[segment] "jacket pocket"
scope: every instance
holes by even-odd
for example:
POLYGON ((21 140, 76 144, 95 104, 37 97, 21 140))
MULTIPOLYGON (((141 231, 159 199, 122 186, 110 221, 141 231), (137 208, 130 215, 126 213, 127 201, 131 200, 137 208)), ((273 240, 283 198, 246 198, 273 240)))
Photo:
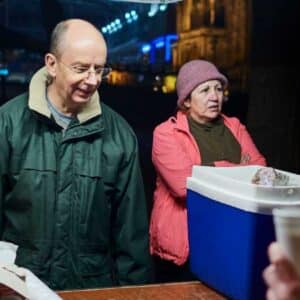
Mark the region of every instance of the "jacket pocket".
POLYGON ((37 277, 44 281, 48 276, 49 266, 50 268, 50 262, 48 262, 46 258, 47 256, 47 250, 45 249, 49 249, 49 245, 44 245, 44 250, 40 249, 35 250, 28 247, 19 246, 16 257, 15 264, 21 267, 24 267, 28 269, 34 273, 37 277))
POLYGON ((15 154, 13 155, 10 161, 10 172, 13 174, 18 174, 22 172, 22 170, 32 170, 48 172, 56 172, 56 161, 52 156, 47 154, 48 153, 44 153, 44 155, 37 155, 28 153, 26 154, 19 154, 21 155, 15 154))
POLYGON ((99 253, 79 253, 77 258, 78 260, 78 273, 82 280, 83 288, 93 288, 101 286, 112 286, 112 279, 110 265, 110 260, 108 252, 103 252, 99 253))

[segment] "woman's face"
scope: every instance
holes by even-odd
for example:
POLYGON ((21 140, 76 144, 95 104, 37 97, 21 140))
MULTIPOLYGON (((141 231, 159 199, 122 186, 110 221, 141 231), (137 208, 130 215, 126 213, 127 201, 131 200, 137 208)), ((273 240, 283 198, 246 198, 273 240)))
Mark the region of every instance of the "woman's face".
POLYGON ((187 109, 188 114, 197 122, 203 124, 214 120, 220 115, 222 107, 224 90, 222 85, 219 80, 209 80, 197 86, 192 92, 189 98, 185 100, 184 104, 187 109))

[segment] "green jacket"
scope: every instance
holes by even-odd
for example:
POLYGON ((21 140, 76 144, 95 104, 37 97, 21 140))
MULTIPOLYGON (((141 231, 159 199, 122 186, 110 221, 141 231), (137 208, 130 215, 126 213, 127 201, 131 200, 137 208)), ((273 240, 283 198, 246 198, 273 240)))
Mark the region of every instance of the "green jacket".
POLYGON ((91 288, 105 286, 147 283, 151 278, 151 266, 148 245, 148 221, 142 179, 139 165, 137 140, 132 130, 123 118, 104 104, 100 105, 98 93, 94 95, 87 106, 70 125, 63 136, 62 129, 52 119, 45 99, 45 70, 41 69, 32 79, 28 93, 19 96, 0 107, 0 239, 18 244, 16 264, 28 268, 53 289, 91 288))

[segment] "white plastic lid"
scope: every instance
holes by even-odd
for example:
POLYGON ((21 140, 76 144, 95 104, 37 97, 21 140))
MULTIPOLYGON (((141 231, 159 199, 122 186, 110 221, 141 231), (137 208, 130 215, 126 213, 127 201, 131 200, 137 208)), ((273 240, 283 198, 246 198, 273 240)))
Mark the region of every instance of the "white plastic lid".
POLYGON ((300 176, 298 175, 282 171, 280 171, 290 176, 293 183, 292 186, 269 187, 265 186, 259 186, 250 182, 256 172, 261 166, 226 167, 224 168, 214 167, 194 166, 192 177, 187 178, 187 187, 188 189, 207 197, 215 201, 240 209, 251 212, 266 214, 272 214, 272 209, 278 207, 285 207, 289 206, 294 207, 300 207, 300 176))

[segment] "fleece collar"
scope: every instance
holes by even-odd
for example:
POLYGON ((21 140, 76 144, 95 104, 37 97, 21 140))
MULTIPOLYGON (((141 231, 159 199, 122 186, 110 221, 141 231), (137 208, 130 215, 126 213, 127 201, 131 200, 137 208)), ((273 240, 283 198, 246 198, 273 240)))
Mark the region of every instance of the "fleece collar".
MULTIPOLYGON (((29 89, 29 108, 49 118, 51 117, 51 113, 48 107, 46 97, 46 93, 47 71, 45 66, 35 73, 30 82, 29 89)), ((90 119, 101 114, 101 110, 100 99, 98 92, 96 91, 93 95, 91 99, 85 106, 77 115, 77 118, 81 124, 82 123, 90 119)))

